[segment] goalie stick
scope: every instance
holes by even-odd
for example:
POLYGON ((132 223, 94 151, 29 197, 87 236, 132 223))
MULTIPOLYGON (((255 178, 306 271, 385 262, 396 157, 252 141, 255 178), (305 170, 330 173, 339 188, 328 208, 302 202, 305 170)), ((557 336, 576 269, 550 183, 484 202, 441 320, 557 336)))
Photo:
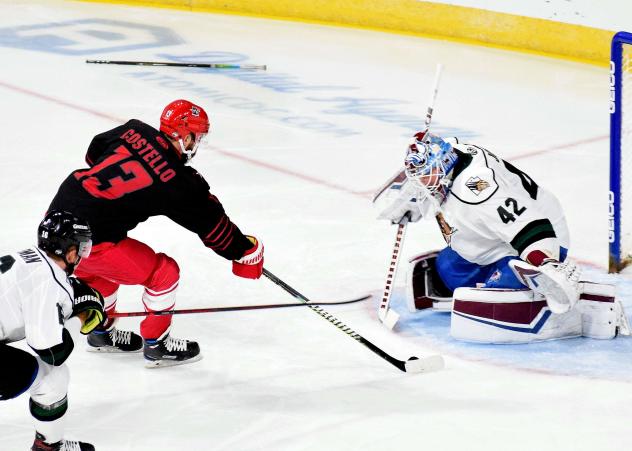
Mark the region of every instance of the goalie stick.
POLYGON ((163 311, 137 312, 113 312, 107 316, 113 318, 124 317, 149 316, 161 316, 181 314, 207 313, 216 312, 241 311, 250 310, 269 309, 293 307, 305 307, 311 305, 342 305, 360 302, 369 299, 371 295, 364 295, 364 296, 344 301, 326 302, 315 302, 310 304, 300 303, 278 304, 247 305, 241 306, 213 307, 207 308, 183 309, 163 311))
POLYGON ((407 225, 409 221, 409 215, 405 215, 398 225, 396 236, 386 280, 385 286, 381 302, 378 311, 378 317, 383 324, 390 329, 393 329, 398 320, 400 315, 389 307, 393 284, 399 261, 400 250, 404 240, 407 225))
MULTIPOLYGON (((388 329, 392 330, 398 321, 400 316, 399 314, 390 308, 390 301, 392 292, 392 288, 397 270, 399 259, 399 254, 404 241, 406 229, 410 216, 405 215, 399 223, 393 248, 391 260, 388 271, 382 299, 378 309, 378 318, 388 329)), ((442 64, 437 64, 433 88, 430 101, 427 108, 424 122, 425 126, 424 134, 429 131, 432 118, 434 105, 438 91, 439 82, 442 70, 442 64)))
POLYGON ((252 65, 246 64, 242 65, 236 64, 208 63, 190 63, 168 62, 135 61, 110 60, 86 60, 86 63, 91 64, 102 64, 125 65, 152 66, 184 67, 202 68, 221 69, 231 69, 254 70, 267 70, 267 65, 252 65))
POLYGON ((410 357, 406 362, 393 357, 354 331, 332 315, 321 308, 310 303, 309 299, 284 282, 266 269, 264 267, 263 275, 290 294, 294 297, 308 304, 309 308, 352 338, 366 347, 385 360, 404 372, 416 373, 425 372, 442 369, 444 366, 444 361, 442 355, 436 355, 420 358, 414 356, 410 357))

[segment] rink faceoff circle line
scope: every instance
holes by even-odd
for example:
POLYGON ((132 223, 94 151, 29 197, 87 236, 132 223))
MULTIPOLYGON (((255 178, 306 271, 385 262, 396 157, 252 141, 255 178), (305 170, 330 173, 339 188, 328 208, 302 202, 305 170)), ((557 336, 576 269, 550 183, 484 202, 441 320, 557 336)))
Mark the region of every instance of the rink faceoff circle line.
POLYGON ((102 118, 117 122, 125 122, 116 117, 69 102, 21 87, 1 81, 0 82, 0 86, 4 87, 11 90, 43 100, 62 106, 68 107, 68 108, 84 112, 102 118))

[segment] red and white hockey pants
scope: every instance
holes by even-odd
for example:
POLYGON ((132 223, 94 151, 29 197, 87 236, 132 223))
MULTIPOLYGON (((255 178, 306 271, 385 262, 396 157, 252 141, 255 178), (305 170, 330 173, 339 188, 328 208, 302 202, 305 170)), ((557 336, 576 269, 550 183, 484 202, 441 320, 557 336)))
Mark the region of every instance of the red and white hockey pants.
MULTIPOLYGON (((145 287, 142 299, 146 311, 156 311, 173 310, 175 303, 175 295, 179 280, 179 268, 174 259, 162 253, 155 253, 148 245, 128 237, 117 243, 100 243, 94 246, 90 254, 87 258, 82 259, 75 272, 76 276, 101 292, 105 300, 106 313, 115 312, 117 291, 120 285, 141 285, 145 287)), ((172 315, 163 316, 148 316, 141 322, 140 329, 141 336, 146 339, 157 339, 170 327, 172 315)), ((111 326, 114 322, 109 320, 105 327, 111 326)))

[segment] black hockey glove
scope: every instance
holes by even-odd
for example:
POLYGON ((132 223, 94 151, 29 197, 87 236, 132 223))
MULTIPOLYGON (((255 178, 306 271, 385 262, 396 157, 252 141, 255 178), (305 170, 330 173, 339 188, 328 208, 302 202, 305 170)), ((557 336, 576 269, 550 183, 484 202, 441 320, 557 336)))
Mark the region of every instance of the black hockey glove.
POLYGON ((79 316, 82 322, 81 333, 85 335, 90 333, 97 327, 105 323, 107 318, 104 309, 104 300, 102 296, 99 292, 77 278, 71 277, 69 280, 73 288, 74 295, 73 304, 73 311, 71 317, 79 316))

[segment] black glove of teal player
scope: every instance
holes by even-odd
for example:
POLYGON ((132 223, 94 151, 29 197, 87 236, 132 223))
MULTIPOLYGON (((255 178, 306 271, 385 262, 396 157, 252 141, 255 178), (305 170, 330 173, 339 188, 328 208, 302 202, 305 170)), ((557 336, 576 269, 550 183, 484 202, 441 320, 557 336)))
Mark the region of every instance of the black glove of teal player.
POLYGON ((74 294, 73 305, 73 311, 71 317, 78 316, 82 322, 82 326, 80 330, 82 334, 89 334, 97 327, 105 323, 107 318, 104 309, 104 300, 101 294, 84 282, 74 277, 70 277, 69 280, 72 286, 74 294))

